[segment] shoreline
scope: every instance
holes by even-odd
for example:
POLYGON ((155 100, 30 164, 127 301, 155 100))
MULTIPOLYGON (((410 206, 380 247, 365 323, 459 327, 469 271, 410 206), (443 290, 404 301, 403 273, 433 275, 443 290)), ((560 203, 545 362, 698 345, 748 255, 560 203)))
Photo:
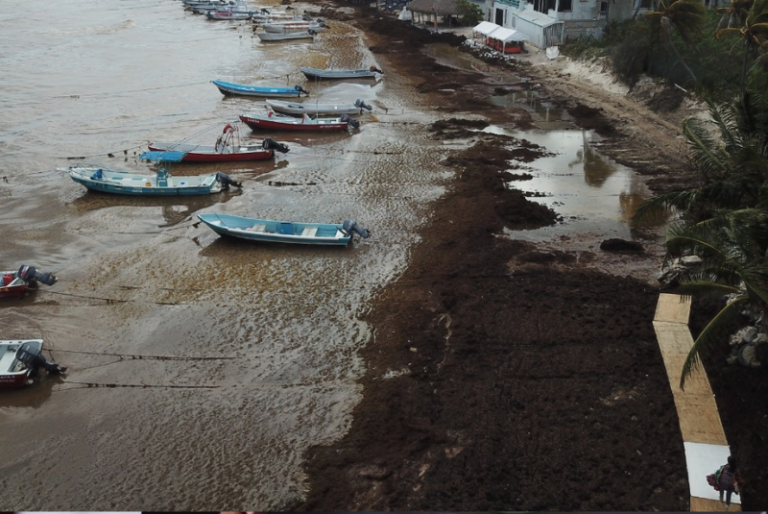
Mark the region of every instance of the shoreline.
MULTIPOLYGON (((309 497, 293 510, 688 510, 690 502, 686 464, 676 408, 651 321, 661 289, 636 278, 611 275, 590 268, 599 256, 591 252, 543 251, 534 244, 494 237, 504 227, 519 230, 554 223, 558 215, 501 185, 500 175, 506 167, 505 141, 488 136, 477 143, 480 147, 452 156, 443 163, 456 170, 447 192, 434 206, 434 216, 420 232, 422 237, 403 276, 387 287, 365 320, 373 329, 374 339, 361 353, 368 370, 362 381, 365 396, 354 410, 351 430, 335 445, 313 448, 308 454, 309 497)), ((684 163, 679 127, 630 99, 613 96, 574 81, 561 68, 528 66, 516 69, 575 117, 575 124, 603 136, 599 150, 643 175, 651 190, 671 189, 692 176, 677 172, 684 163), (660 148, 651 144, 661 136, 666 143, 660 148)), ((454 36, 424 32, 379 16, 379 23, 364 14, 351 21, 376 43, 369 49, 389 67, 422 80, 414 89, 421 94, 438 94, 449 85, 459 92, 435 107, 451 119, 434 129, 437 138, 460 137, 468 113, 509 123, 510 111, 498 113, 481 99, 493 87, 483 82, 483 75, 443 67, 421 51, 424 44, 442 39, 455 43, 454 36), (382 44, 386 39, 403 42, 394 47, 382 44)), ((512 113, 518 127, 529 127, 530 117, 522 110, 512 113)), ((659 259, 657 255, 622 255, 622 259, 659 259)), ((738 440, 723 420, 730 442, 738 440)), ((683 118, 687 112, 678 112, 669 119, 683 118)))

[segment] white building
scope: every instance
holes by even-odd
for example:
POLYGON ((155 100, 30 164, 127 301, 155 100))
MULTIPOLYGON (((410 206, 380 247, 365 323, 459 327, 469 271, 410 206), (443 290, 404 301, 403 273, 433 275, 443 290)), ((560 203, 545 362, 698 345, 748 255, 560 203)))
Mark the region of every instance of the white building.
POLYGON ((582 37, 600 38, 606 25, 611 21, 619 21, 650 11, 652 0, 485 0, 485 19, 500 26, 514 29, 525 35, 533 45, 542 48, 563 44, 567 40, 573 40, 582 37))

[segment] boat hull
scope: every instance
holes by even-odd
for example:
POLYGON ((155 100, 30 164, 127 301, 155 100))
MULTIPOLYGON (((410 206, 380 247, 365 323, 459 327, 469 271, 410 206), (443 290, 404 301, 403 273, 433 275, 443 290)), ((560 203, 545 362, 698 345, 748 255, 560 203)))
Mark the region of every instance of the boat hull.
POLYGON ((376 78, 376 73, 368 69, 350 69, 328 70, 319 69, 304 67, 300 67, 300 71, 309 79, 316 80, 330 80, 345 79, 368 78, 376 78))
POLYGON ((29 290, 29 284, 24 284, 9 286, 0 286, 0 298, 21 298, 25 296, 29 290))
POLYGON ((328 132, 348 130, 348 122, 335 121, 331 122, 320 122, 320 120, 314 120, 304 121, 298 118, 280 117, 258 117, 246 115, 241 115, 240 119, 253 130, 271 130, 300 132, 317 131, 324 131, 328 132))
POLYGON ((336 246, 347 246, 351 240, 351 236, 343 231, 341 224, 329 224, 286 222, 220 214, 204 213, 197 216, 201 221, 219 235, 253 242, 301 245, 336 246))
POLYGON ((194 177, 169 177, 165 184, 153 176, 137 175, 91 167, 71 167, 66 170, 72 180, 86 187, 88 190, 112 194, 146 196, 193 196, 217 193, 222 190, 222 186, 216 179, 216 174, 194 177), (95 178, 94 174, 99 169, 102 173, 102 178, 95 178))
POLYGON ((280 33, 264 32, 260 32, 256 33, 259 38, 262 42, 268 42, 292 40, 310 39, 314 39, 315 34, 313 34, 308 31, 299 31, 295 32, 280 33))
POLYGON ((306 31, 310 30, 319 31, 325 28, 323 25, 317 23, 305 22, 274 22, 270 23, 266 23, 261 26, 266 33, 272 33, 281 34, 293 31, 306 31))
POLYGON ((340 115, 344 114, 351 115, 355 115, 360 114, 361 109, 353 104, 314 104, 310 102, 304 103, 293 102, 275 101, 267 99, 266 104, 276 112, 294 116, 311 115, 340 115))
POLYGON ((302 96, 303 92, 294 88, 274 88, 251 86, 230 83, 219 81, 212 81, 223 95, 228 96, 243 96, 260 97, 283 98, 290 98, 302 96))
MULTIPOLYGON (((187 163, 203 163, 226 162, 256 161, 273 159, 275 151, 259 149, 257 150, 241 151, 230 153, 217 153, 213 151, 196 151, 192 150, 188 151, 181 161, 187 163)), ((184 151, 179 144, 173 143, 162 144, 161 143, 147 145, 150 151, 184 151)))

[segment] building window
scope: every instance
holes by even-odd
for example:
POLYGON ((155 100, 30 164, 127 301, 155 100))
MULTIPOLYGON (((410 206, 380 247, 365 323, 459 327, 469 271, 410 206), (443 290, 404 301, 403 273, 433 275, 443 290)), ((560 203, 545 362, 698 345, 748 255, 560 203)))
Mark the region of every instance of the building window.
POLYGON ((600 13, 603 14, 607 14, 608 10, 608 2, 604 1, 600 3, 600 13))
POLYGON ((559 0, 558 12, 567 12, 572 11, 572 0, 559 0))

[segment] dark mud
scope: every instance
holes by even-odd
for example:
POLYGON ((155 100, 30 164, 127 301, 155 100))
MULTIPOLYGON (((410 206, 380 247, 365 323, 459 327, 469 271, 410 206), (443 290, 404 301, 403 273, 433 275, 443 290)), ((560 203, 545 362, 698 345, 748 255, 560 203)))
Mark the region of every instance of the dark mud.
MULTIPOLYGON (((448 157, 443 164, 457 170, 446 195, 439 200, 404 275, 381 295, 366 320, 374 328, 374 338, 362 352, 369 371, 363 379, 364 398, 356 408, 350 432, 334 446, 313 448, 308 456, 309 495, 295 510, 336 511, 634 510, 689 511, 688 478, 677 414, 652 325, 659 290, 638 279, 608 275, 589 270, 590 252, 541 252, 533 245, 499 236, 504 229, 518 230, 558 223, 558 214, 505 187, 502 174, 515 174, 506 164, 515 152, 527 152, 531 158, 547 150, 490 135, 478 138, 475 148, 448 157)), ((768 460, 765 374, 727 365, 717 357, 707 363, 727 434, 749 482, 742 501, 745 510, 759 510, 768 504, 765 465, 768 460)), ((447 97, 438 107, 445 112, 475 111, 492 121, 497 114, 482 99, 492 91, 479 74, 439 66, 419 51, 424 44, 456 37, 431 34, 402 23, 386 23, 366 12, 354 22, 378 43, 371 48, 389 67, 419 78, 422 90, 436 91, 449 85, 462 93, 447 97)), ((578 124, 625 143, 631 140, 599 111, 572 102, 570 113, 578 124)), ((444 121, 426 128, 437 138, 462 137, 479 126, 447 115, 444 121)), ((657 168, 649 169, 662 185, 674 183, 657 168)), ((528 120, 522 113, 515 123, 524 128, 528 120)), ((698 327, 706 313, 697 310, 698 327)))

